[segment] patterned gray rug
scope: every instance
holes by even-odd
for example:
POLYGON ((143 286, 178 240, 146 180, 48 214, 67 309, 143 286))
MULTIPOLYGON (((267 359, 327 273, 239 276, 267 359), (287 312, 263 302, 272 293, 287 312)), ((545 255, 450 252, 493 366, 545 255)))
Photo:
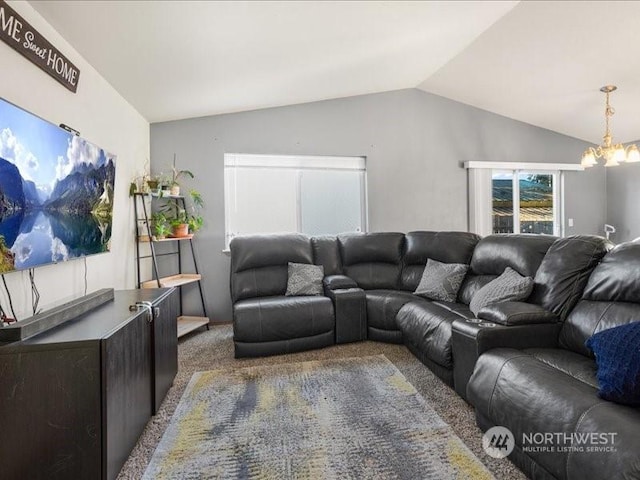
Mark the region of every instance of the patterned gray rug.
POLYGON ((383 355, 199 372, 193 375, 168 427, 153 456, 144 476, 144 480, 209 478, 304 479, 386 479, 390 478, 423 479, 489 479, 494 478, 390 361, 383 355))

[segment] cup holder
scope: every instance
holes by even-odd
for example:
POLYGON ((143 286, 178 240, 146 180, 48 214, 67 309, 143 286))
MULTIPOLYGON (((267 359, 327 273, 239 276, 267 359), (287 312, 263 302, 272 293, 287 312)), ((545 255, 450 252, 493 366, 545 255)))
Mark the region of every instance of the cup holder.
POLYGON ((480 327, 494 327, 498 326, 495 323, 476 318, 472 318, 470 319, 466 319, 466 322, 472 324, 478 325, 480 327))
POLYGON ((478 323, 479 326, 484 327, 494 327, 498 326, 494 323, 492 322, 486 322, 482 321, 478 323))

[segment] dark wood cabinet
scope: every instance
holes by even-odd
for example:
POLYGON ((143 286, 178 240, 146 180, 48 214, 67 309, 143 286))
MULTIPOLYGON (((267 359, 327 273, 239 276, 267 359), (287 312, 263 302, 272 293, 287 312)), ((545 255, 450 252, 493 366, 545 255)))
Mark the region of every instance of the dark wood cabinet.
MULTIPOLYGON (((177 319, 180 311, 179 298, 179 292, 178 288, 172 288, 170 294, 163 298, 161 305, 156 308, 155 316, 151 331, 154 348, 152 353, 153 369, 152 413, 155 415, 168 391, 172 385, 178 369, 177 351, 178 347, 177 319)), ((137 298, 142 301, 149 301, 157 305, 154 301, 157 294, 155 289, 137 290, 137 298)))
POLYGON ((171 385, 177 371, 177 355, 176 322, 178 311, 178 302, 176 289, 116 291, 114 300, 46 332, 23 341, 0 346, 0 478, 11 480, 27 479, 115 479, 151 416, 156 411, 171 385), (150 301, 158 314, 151 318, 146 309, 130 311, 129 306, 141 300, 150 301))

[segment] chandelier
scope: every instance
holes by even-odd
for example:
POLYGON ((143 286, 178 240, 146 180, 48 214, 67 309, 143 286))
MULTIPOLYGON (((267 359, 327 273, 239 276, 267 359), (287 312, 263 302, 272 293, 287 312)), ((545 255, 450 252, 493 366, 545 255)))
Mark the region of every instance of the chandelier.
POLYGON ((601 158, 605 160, 604 167, 618 166, 621 162, 633 163, 640 162, 640 152, 635 144, 625 147, 621 144, 612 144, 612 136, 610 130, 610 119, 616 111, 610 105, 609 101, 610 93, 618 88, 613 85, 606 85, 599 89, 606 94, 606 105, 605 109, 606 127, 602 145, 587 148, 582 156, 581 165, 585 167, 591 167, 598 164, 597 159, 601 158))

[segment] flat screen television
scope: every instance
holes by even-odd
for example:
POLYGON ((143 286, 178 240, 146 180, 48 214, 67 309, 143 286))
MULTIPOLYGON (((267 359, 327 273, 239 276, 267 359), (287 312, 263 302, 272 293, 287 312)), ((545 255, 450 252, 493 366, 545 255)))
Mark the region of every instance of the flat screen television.
POLYGON ((110 251, 115 173, 115 157, 89 142, 63 129, 0 98, 0 274, 110 251))

